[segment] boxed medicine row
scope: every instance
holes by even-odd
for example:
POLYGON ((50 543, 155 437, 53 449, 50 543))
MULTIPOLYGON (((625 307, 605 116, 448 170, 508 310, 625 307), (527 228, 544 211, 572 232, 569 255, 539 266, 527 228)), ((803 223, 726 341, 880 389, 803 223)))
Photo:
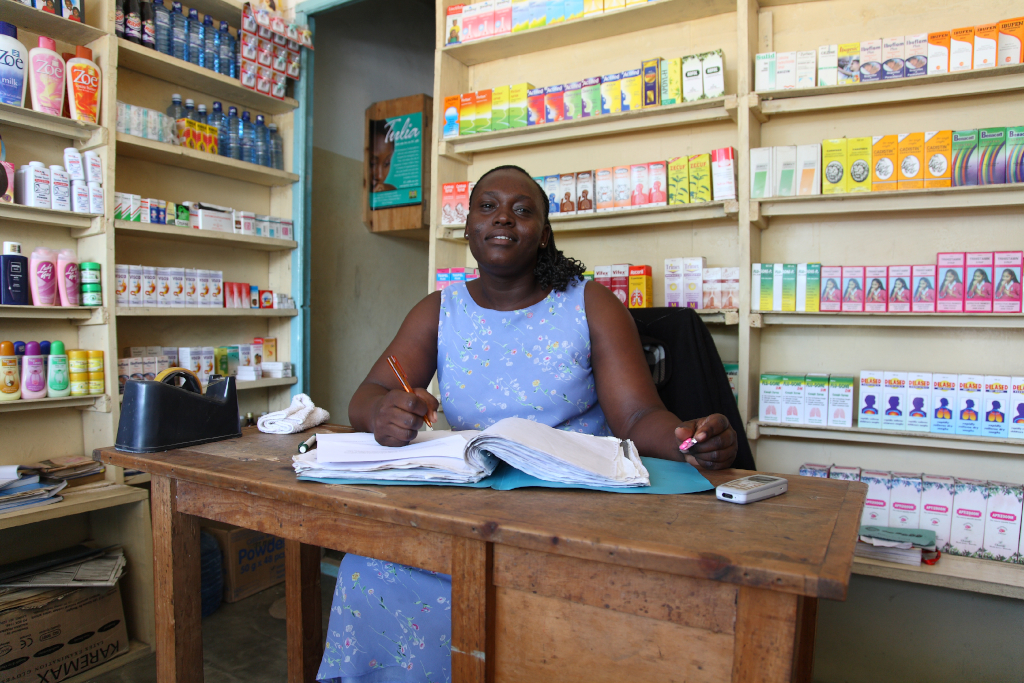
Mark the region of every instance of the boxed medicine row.
POLYGON ((455 45, 500 36, 592 17, 644 4, 652 0, 482 0, 481 2, 464 4, 453 4, 446 9, 445 45, 455 45))
POLYGON ((291 363, 277 361, 277 339, 257 337, 250 343, 212 347, 163 347, 159 346, 127 347, 123 350, 123 357, 118 360, 118 369, 120 390, 122 394, 127 380, 153 380, 159 372, 172 367, 182 367, 193 371, 204 387, 208 385, 209 375, 237 376, 240 381, 250 381, 264 377, 291 377, 291 363))

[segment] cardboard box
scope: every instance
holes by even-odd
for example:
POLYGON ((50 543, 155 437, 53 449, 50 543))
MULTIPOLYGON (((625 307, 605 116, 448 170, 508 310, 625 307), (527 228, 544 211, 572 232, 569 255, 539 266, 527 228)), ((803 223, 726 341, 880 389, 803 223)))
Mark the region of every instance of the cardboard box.
POLYGON ((970 252, 965 255, 965 294, 964 313, 992 313, 994 298, 994 252, 970 252))
POLYGON ((974 27, 974 48, 972 66, 974 70, 996 67, 998 56, 998 23, 990 23, 974 27))
POLYGON ((451 138, 459 136, 461 96, 447 96, 444 101, 444 121, 442 134, 444 138, 451 138))
POLYGON ((1014 439, 1024 439, 1024 377, 1011 377, 1010 396, 1010 405, 1008 413, 1010 417, 1009 434, 1009 438, 1014 439))
POLYGON ((844 266, 842 269, 842 287, 843 291, 842 304, 841 308, 842 312, 854 312, 859 313, 864 311, 864 268, 860 266, 844 266))
POLYGON ((647 207, 651 207, 666 206, 668 202, 668 193, 667 164, 664 160, 646 163, 649 189, 647 207))
POLYGON ((561 202, 560 201, 560 175, 550 175, 544 177, 544 181, 541 184, 548 198, 549 204, 549 213, 551 217, 557 217, 560 213, 561 202))
POLYGON ((607 75, 601 77, 601 84, 600 88, 601 100, 601 114, 607 114, 620 113, 622 104, 621 83, 621 73, 616 73, 607 75))
POLYGON ((796 54, 796 89, 811 88, 815 86, 817 71, 817 52, 813 50, 799 51, 796 54))
POLYGON ((687 257, 682 259, 683 306, 689 308, 700 309, 703 304, 703 273, 706 268, 706 257, 687 257))
POLYGON ((846 192, 870 192, 872 187, 872 156, 873 138, 869 137, 860 137, 847 139, 847 167, 849 171, 846 192))
POLYGON ((928 50, 927 75, 944 74, 949 72, 950 56, 950 42, 951 36, 949 31, 943 31, 928 34, 928 50))
POLYGON ((591 213, 595 211, 595 192, 594 173, 590 171, 584 171, 575 173, 575 200, 577 213, 591 213))
POLYGON ((782 383, 783 375, 774 373, 762 373, 759 386, 759 422, 778 424, 782 422, 782 383))
POLYGON ((850 376, 843 376, 831 375, 829 381, 829 402, 828 427, 851 427, 854 413, 854 378, 850 376))
POLYGON ((715 201, 737 199, 738 167, 735 147, 725 147, 711 151, 711 163, 713 194, 715 201))
POLYGON ((489 89, 474 92, 474 110, 473 133, 491 132, 492 128, 492 91, 489 89))
POLYGON ((613 264, 611 267, 611 290, 625 306, 628 302, 629 290, 629 275, 631 264, 613 264))
POLYGON ((818 52, 818 86, 823 87, 838 85, 838 45, 824 45, 819 47, 818 52))
POLYGON ((763 147, 750 149, 750 195, 751 199, 770 198, 774 196, 775 175, 772 163, 775 153, 774 148, 770 147, 763 147))
POLYGON ((952 130, 937 131, 925 132, 924 137, 924 188, 947 188, 952 186, 952 130))
POLYGON ((905 36, 899 36, 895 37, 882 39, 882 47, 881 64, 882 68, 881 75, 882 80, 889 80, 903 78, 906 74, 906 67, 905 36))
POLYGON ((559 122, 565 119, 564 114, 565 110, 564 103, 564 85, 553 85, 544 88, 545 115, 545 122, 550 123, 559 122))
POLYGON ((712 200, 711 163, 710 154, 698 154, 689 157, 688 167, 690 203, 705 202, 712 200))
POLYGON ((936 265, 915 265, 912 269, 912 280, 913 296, 911 306, 911 313, 934 313, 936 306, 936 265))
POLYGON ((955 374, 939 373, 933 373, 932 378, 931 413, 931 422, 930 429, 931 433, 948 434, 956 434, 956 421, 955 417, 958 401, 958 392, 959 376, 955 374))
POLYGON ((660 106, 661 102, 661 90, 660 65, 663 60, 659 58, 642 61, 642 86, 643 90, 642 105, 644 108, 660 106))
POLYGON ((860 47, 860 82, 868 82, 879 81, 883 79, 882 58, 883 41, 880 38, 875 40, 861 42, 860 47))
POLYGON ((830 466, 826 465, 810 463, 806 463, 801 465, 798 472, 800 476, 805 476, 817 478, 828 478, 829 474, 830 466))
POLYGON ((509 128, 509 110, 510 86, 500 86, 491 90, 491 131, 505 130, 509 128))
POLYGON ((892 479, 890 493, 890 502, 888 526, 892 527, 910 529, 919 529, 922 493, 921 475, 916 473, 894 472, 892 479))
POLYGON ((921 516, 919 528, 933 530, 936 534, 936 547, 943 551, 949 542, 955 486, 955 480, 951 477, 931 475, 925 474, 922 479, 921 516))
POLYGON ((573 82, 565 84, 563 95, 563 104, 564 120, 577 120, 583 117, 582 90, 582 81, 573 82))
POLYGON ((1010 410, 1010 389, 1011 377, 986 375, 984 379, 985 390, 981 431, 982 436, 996 438, 1009 438, 1009 422, 1013 414, 1010 410))
POLYGON ((632 189, 630 184, 631 180, 631 170, 629 166, 614 166, 613 171, 614 205, 615 210, 625 210, 631 208, 631 201, 632 189))
POLYGON ((737 267, 725 267, 721 269, 722 273, 721 286, 721 307, 728 309, 738 309, 740 305, 740 269, 737 267))
POLYGON ((1022 313, 1022 263, 1024 256, 1019 250, 1011 252, 994 252, 993 257, 994 268, 993 273, 994 296, 993 313, 1022 313))
POLYGON ((701 60, 703 79, 703 98, 710 99, 722 97, 725 93, 724 72, 724 52, 720 49, 707 52, 701 55, 701 60))
POLYGON ((861 472, 860 482, 867 484, 868 488, 861 520, 861 525, 889 526, 888 520, 889 516, 890 496, 893 475, 889 472, 870 470, 865 470, 861 472))
POLYGON ((911 285, 913 280, 911 266, 888 266, 888 282, 889 292, 887 305, 889 313, 910 313, 912 308, 912 292, 911 285))
POLYGON ((880 371, 863 370, 860 374, 860 384, 858 418, 858 428, 881 429, 884 386, 884 373, 880 371))
POLYGON ((822 164, 823 168, 822 179, 822 194, 841 194, 847 191, 848 164, 847 159, 847 138, 831 139, 822 141, 822 164))
POLYGON ((984 543, 979 555, 992 560, 1016 563, 1020 563, 1019 544, 1021 533, 1021 518, 1024 511, 1024 491, 1019 484, 991 481, 989 487, 986 511, 984 543))
POLYGON ((860 43, 838 44, 837 63, 837 81, 838 85, 860 83, 860 43))
POLYGON ((786 424, 804 424, 804 416, 803 412, 804 402, 804 375, 784 374, 781 378, 782 395, 781 400, 781 423, 786 424))
POLYGON ((689 160, 687 156, 673 158, 668 160, 668 201, 669 205, 678 205, 690 203, 689 179, 689 160))
POLYGON ((861 467, 841 466, 832 466, 830 469, 829 478, 832 479, 847 481, 859 481, 861 473, 861 467))
POLYGON ((594 270, 595 281, 609 289, 611 289, 611 266, 596 266, 594 270))
POLYGON ((797 168, 799 175, 797 195, 821 195, 821 144, 813 144, 797 146, 797 168))
POLYGON ((545 93, 544 88, 537 88, 528 90, 527 99, 528 115, 527 126, 541 125, 546 123, 546 114, 545 93))
POLYGON ((628 278, 629 295, 628 308, 654 308, 652 267, 648 265, 630 266, 628 278))
POLYGON ((983 547, 985 523, 989 488, 985 481, 967 478, 957 478, 954 487, 953 511, 949 544, 942 550, 950 554, 964 556, 976 556, 983 547))
POLYGON ((585 118, 601 115, 602 111, 601 100, 601 81, 600 77, 583 78, 581 91, 582 109, 582 117, 585 118))
POLYGON ((823 374, 813 373, 805 375, 803 385, 803 396, 804 404, 802 413, 805 425, 827 426, 828 406, 829 374, 823 374))
POLYGON ((776 78, 777 70, 777 53, 773 52, 759 53, 755 55, 755 91, 760 92, 770 92, 777 89, 777 82, 776 78))
POLYGON ((664 273, 665 301, 666 307, 684 307, 683 300, 683 258, 665 258, 664 273))
POLYGON ((937 291, 936 313, 964 313, 965 252, 948 252, 937 254, 937 291))
POLYGON ((650 200, 648 173, 648 166, 645 162, 644 164, 635 164, 630 166, 630 208, 641 208, 647 205, 650 200))
POLYGON ((984 376, 971 374, 959 374, 958 381, 956 417, 956 434, 968 436, 980 436, 982 422, 981 417, 984 404, 984 376))
POLYGON ((1024 59, 1024 16, 1000 21, 997 25, 998 36, 997 49, 997 58, 999 65, 1020 64, 1024 59))
POLYGON ((842 310, 843 295, 842 282, 842 267, 834 266, 822 266, 820 270, 821 274, 820 285, 821 283, 821 291, 819 299, 819 307, 821 312, 838 312, 842 310))
POLYGON ((979 170, 978 129, 952 131, 952 183, 953 187, 968 186, 975 186, 979 184, 979 170))
POLYGON ((772 178, 771 188, 772 192, 771 196, 785 197, 797 195, 797 169, 798 151, 796 146, 780 146, 771 148, 772 156, 771 164, 772 178))
POLYGON ((877 313, 884 313, 888 311, 888 268, 884 266, 866 266, 864 270, 864 286, 865 290, 864 301, 864 312, 877 313))
POLYGON ((203 520, 202 528, 216 539, 222 551, 224 580, 224 601, 233 603, 284 581, 285 575, 285 546, 284 539, 256 531, 234 527, 222 523, 203 520))
POLYGON ((515 128, 526 127, 528 124, 528 101, 529 91, 533 89, 532 84, 526 83, 522 83, 509 86, 508 113, 509 128, 515 128))
POLYGON ((559 206, 559 215, 576 215, 576 205, 575 201, 576 193, 576 188, 575 184, 576 178, 576 173, 568 173, 559 175, 559 193, 557 199, 559 206))
POLYGON ((614 168, 601 168, 595 170, 595 184, 596 202, 597 212, 613 211, 615 209, 614 182, 614 168))
POLYGON ((721 309, 722 291, 722 268, 705 268, 702 277, 702 303, 701 308, 705 310, 721 309))
POLYGON ((621 111, 637 111, 643 108, 643 82, 641 69, 631 69, 621 73, 620 85, 621 103, 621 111))
POLYGON ((470 93, 464 93, 460 95, 459 128, 459 135, 463 136, 473 134, 473 129, 475 117, 475 93, 470 93))
POLYGON ((905 36, 905 77, 912 77, 925 76, 928 72, 928 65, 929 49, 928 34, 916 34, 905 36))
POLYGON ((884 388, 883 393, 883 403, 882 428, 899 431, 906 431, 907 421, 907 384, 908 380, 907 373, 885 371, 883 375, 884 388))
POLYGON ((978 130, 979 138, 979 185, 1003 184, 1007 182, 1007 165, 1006 148, 1007 128, 1001 127, 999 128, 982 128, 978 130))
POLYGON ((678 104, 683 102, 682 88, 682 58, 675 58, 673 59, 661 60, 659 78, 660 76, 660 103, 663 105, 669 105, 678 104))
POLYGON ((797 279, 796 312, 819 312, 820 308, 821 276, 821 265, 814 263, 797 264, 797 279))
POLYGON ((907 373, 906 424, 907 431, 920 432, 930 432, 930 420, 932 389, 932 375, 928 373, 913 372, 907 373))
POLYGON ((974 26, 950 30, 949 73, 965 71, 973 70, 973 60, 975 33, 974 26))
POLYGON ((1006 177, 1006 183, 1024 183, 1024 126, 1006 127, 1006 156, 1007 160, 1006 177))
POLYGON ((687 102, 693 102, 704 98, 704 85, 703 81, 701 55, 696 54, 683 57, 681 61, 682 85, 682 101, 687 102))
POLYGON ((899 190, 923 189, 924 172, 923 168, 924 152, 924 133, 898 134, 898 155, 897 178, 899 190))

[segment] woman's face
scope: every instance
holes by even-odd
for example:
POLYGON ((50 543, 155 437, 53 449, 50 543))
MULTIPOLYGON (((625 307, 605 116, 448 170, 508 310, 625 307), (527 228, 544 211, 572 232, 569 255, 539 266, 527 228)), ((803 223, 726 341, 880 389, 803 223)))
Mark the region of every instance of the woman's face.
POLYGON ((469 210, 466 232, 472 254, 481 266, 496 275, 510 277, 532 272, 541 244, 546 243, 550 235, 550 227, 545 225, 542 201, 548 201, 533 180, 514 170, 504 170, 490 174, 477 185, 469 210))
POLYGON ((983 274, 981 270, 976 270, 973 279, 974 283, 979 284, 983 283, 983 274))
POLYGON ((1010 284, 1012 281, 1012 273, 1008 270, 1004 270, 1002 277, 1002 284, 1010 284))

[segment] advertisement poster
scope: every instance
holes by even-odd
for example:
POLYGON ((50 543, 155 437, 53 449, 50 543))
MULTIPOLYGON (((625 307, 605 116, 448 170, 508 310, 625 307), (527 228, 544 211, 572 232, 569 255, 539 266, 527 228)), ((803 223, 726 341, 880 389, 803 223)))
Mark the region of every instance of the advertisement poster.
POLYGON ((422 203, 422 113, 418 112, 370 122, 371 149, 370 174, 372 185, 370 191, 370 206, 372 210, 422 203))

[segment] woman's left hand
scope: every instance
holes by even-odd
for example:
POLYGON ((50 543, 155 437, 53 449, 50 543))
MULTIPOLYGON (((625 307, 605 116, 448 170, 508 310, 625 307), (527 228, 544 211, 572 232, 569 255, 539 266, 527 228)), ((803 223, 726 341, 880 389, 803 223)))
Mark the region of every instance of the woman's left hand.
POLYGON ((693 437, 697 443, 685 452, 686 461, 695 466, 713 470, 724 469, 731 466, 737 455, 738 443, 737 436, 724 414, 713 414, 700 419, 685 422, 675 429, 675 436, 678 441, 677 446, 687 439, 693 437))

